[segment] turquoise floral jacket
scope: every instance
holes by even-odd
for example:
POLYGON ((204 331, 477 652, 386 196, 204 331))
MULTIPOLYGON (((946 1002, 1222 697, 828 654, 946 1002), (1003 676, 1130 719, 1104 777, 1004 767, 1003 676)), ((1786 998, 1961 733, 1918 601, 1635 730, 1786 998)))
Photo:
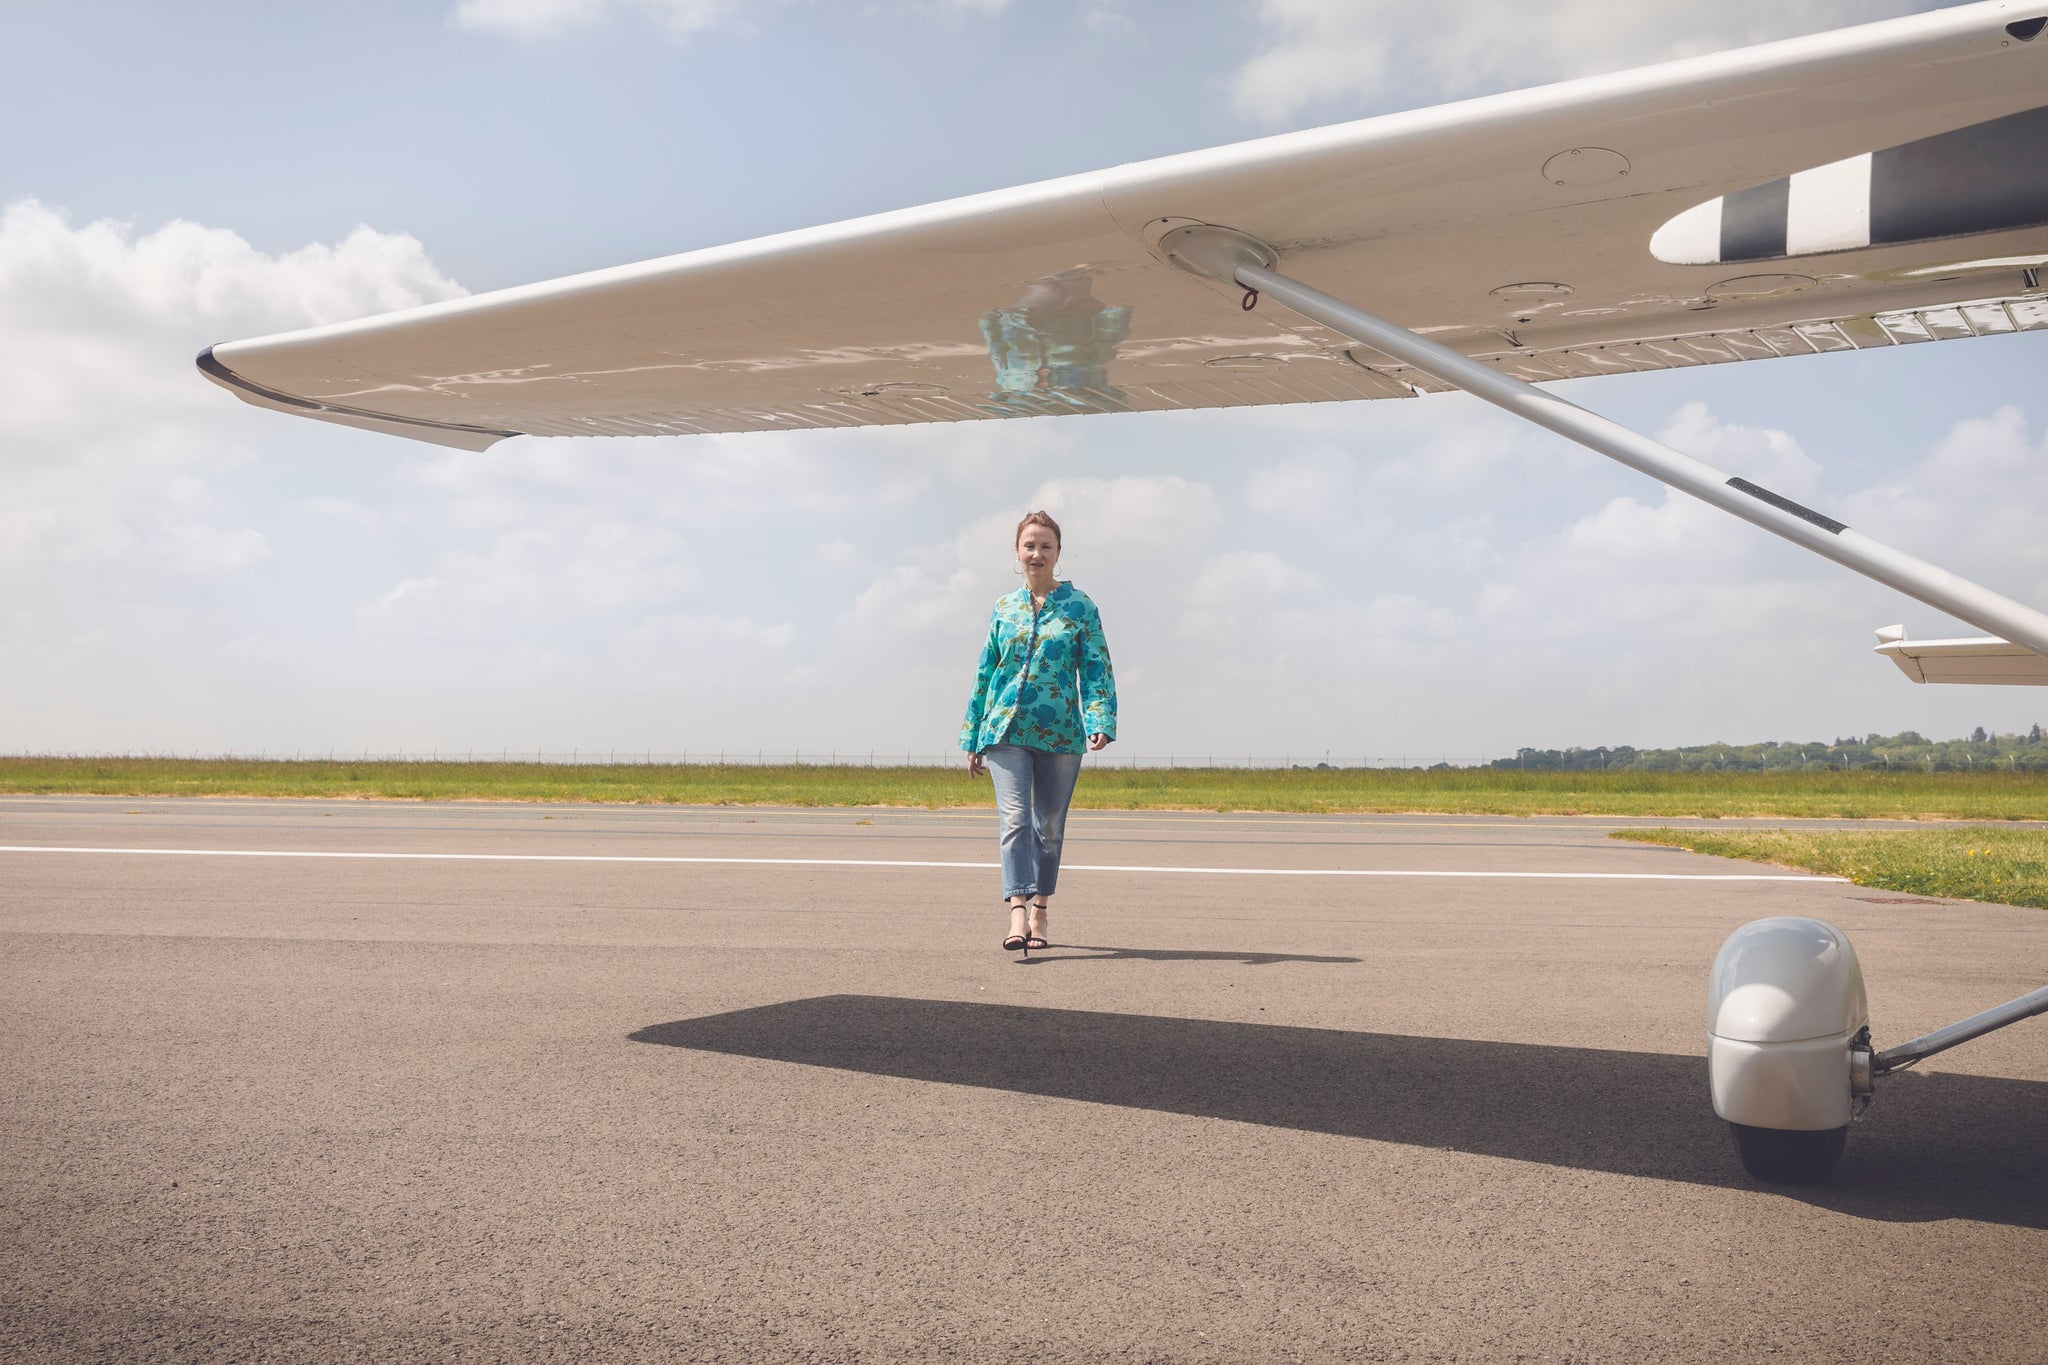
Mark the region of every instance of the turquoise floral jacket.
POLYGON ((1052 752, 1083 753, 1087 735, 1115 737, 1117 708, 1113 670, 1098 610, 1088 596, 1070 583, 1057 583, 1036 611, 1028 588, 1021 587, 996 602, 960 737, 961 749, 978 753, 993 745, 1007 743, 1052 752))

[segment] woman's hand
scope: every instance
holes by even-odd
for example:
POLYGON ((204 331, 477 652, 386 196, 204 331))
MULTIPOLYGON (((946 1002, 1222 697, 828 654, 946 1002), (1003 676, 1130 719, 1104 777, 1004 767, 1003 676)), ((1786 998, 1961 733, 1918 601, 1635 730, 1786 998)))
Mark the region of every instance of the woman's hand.
POLYGON ((968 755, 967 764, 970 777, 980 778, 986 771, 986 765, 983 755, 979 752, 968 755))
POLYGON ((1088 735, 1087 747, 1090 752, 1099 752, 1112 742, 1110 737, 1101 733, 1088 735))

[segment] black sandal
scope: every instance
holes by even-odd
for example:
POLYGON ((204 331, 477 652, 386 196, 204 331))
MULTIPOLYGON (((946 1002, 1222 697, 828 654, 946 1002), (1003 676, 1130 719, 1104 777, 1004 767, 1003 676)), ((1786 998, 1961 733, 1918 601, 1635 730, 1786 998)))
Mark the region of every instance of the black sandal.
POLYGON ((1030 930, 1030 921, 1034 914, 1045 914, 1050 908, 1046 906, 1027 906, 1026 934, 1024 940, 1024 947, 1027 951, 1033 949, 1043 950, 1050 947, 1049 942, 1043 935, 1030 930))
MULTIPOLYGON (((1005 951, 1014 952, 1022 950, 1027 951, 1031 945, 1028 933, 1013 932, 1006 936, 1001 945, 1005 951)), ((1013 912, 1026 908, 1026 923, 1028 929, 1028 908, 1011 905, 1006 900, 1003 907, 1013 912)))

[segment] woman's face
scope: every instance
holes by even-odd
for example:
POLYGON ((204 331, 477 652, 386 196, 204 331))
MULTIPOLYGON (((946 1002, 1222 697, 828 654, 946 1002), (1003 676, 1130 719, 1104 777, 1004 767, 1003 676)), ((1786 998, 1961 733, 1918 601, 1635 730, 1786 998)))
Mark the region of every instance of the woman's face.
POLYGON ((1019 536, 1016 551, 1019 563, 1028 575, 1040 575, 1050 573, 1060 557, 1058 539, 1049 528, 1036 524, 1025 526, 1019 536))

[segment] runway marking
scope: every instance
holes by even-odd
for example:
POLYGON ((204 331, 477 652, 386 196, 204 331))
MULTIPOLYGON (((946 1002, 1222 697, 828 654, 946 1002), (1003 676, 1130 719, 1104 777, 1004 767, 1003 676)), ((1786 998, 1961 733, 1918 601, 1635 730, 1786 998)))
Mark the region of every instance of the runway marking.
MULTIPOLYGON (((0 846, 0 853, 328 859, 564 863, 653 864, 915 868, 993 871, 997 863, 946 861, 720 857, 663 855, 572 855, 423 852, 257 850, 27 846, 0 846)), ((1847 882, 1846 878, 1798 874, 1702 874, 1627 872, 1550 872, 1540 871, 1244 868, 1066 864, 1061 871, 1235 876, 1615 880, 1721 882, 1847 882)))

